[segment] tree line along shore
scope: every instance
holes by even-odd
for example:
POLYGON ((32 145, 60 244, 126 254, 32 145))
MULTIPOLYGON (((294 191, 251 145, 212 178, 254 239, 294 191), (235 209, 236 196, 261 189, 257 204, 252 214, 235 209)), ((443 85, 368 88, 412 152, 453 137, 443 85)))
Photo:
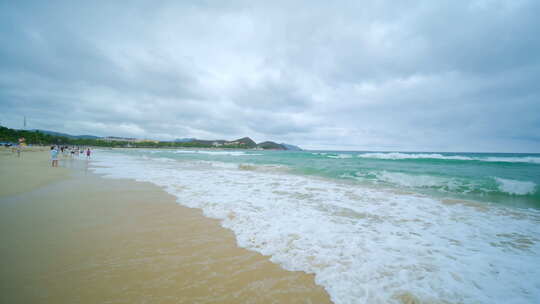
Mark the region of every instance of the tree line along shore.
POLYGON ((61 136, 49 134, 36 130, 18 130, 0 126, 0 143, 7 145, 11 144, 16 145, 19 141, 19 139, 24 138, 25 143, 29 145, 64 145, 85 146, 129 148, 193 148, 224 149, 248 149, 271 150, 293 150, 289 148, 294 146, 283 144, 279 144, 269 141, 264 142, 257 144, 248 137, 246 137, 233 141, 218 140, 214 141, 210 140, 199 140, 195 139, 189 142, 169 141, 139 141, 107 140, 103 138, 84 138, 69 136, 61 136))

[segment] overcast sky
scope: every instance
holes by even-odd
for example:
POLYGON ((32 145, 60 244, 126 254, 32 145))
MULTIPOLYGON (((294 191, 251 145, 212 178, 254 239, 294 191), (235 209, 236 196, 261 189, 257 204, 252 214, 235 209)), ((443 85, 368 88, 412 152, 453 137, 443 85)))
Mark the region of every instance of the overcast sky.
POLYGON ((540 152, 540 1, 504 0, 500 1, 137 1, 0 1, 0 125, 23 128, 23 116, 27 117, 27 127, 77 134, 110 135, 168 140, 187 137, 206 139, 233 139, 248 135, 256 141, 270 140, 295 144, 312 149, 359 150, 540 152))

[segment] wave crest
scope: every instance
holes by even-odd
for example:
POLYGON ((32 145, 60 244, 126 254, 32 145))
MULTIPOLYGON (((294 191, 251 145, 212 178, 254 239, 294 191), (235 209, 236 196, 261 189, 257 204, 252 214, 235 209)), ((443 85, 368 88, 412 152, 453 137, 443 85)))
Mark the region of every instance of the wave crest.
POLYGON ((540 157, 525 156, 523 157, 502 157, 504 156, 496 157, 472 157, 457 155, 444 155, 436 153, 412 153, 390 152, 388 153, 374 152, 372 153, 368 153, 358 154, 357 156, 361 158, 384 159, 391 160, 414 159, 431 159, 452 160, 473 161, 496 162, 506 162, 527 163, 531 163, 540 164, 540 157))
POLYGON ((498 188, 501 192, 505 192, 514 195, 521 195, 534 194, 536 187, 536 183, 529 181, 522 181, 506 179, 495 177, 495 179, 498 184, 498 188))

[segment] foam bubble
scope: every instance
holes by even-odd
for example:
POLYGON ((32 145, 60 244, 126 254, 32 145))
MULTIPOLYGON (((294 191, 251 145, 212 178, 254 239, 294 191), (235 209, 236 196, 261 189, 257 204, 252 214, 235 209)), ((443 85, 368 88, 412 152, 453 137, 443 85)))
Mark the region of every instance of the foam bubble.
POLYGON ((284 173, 253 170, 240 170, 199 161, 162 162, 138 157, 100 153, 96 157, 97 167, 92 170, 112 178, 128 178, 155 183, 177 197, 179 203, 190 207, 201 208, 206 216, 220 219, 223 226, 234 231, 239 246, 259 252, 289 270, 299 270, 315 274, 316 283, 323 285, 335 303, 396 303, 402 299, 410 299, 456 303, 536 303, 540 297, 540 268, 532 266, 540 264, 540 212, 492 206, 477 208, 464 204, 444 204, 437 200, 423 196, 396 193, 328 180, 284 173))

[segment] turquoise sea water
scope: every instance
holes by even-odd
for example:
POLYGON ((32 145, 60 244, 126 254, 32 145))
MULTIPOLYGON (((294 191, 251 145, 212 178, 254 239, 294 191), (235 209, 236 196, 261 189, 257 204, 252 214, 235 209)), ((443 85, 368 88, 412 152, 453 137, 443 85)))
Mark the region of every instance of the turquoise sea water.
POLYGON ((540 154, 463 153, 416 152, 352 152, 330 151, 236 151, 159 150, 147 151, 127 150, 122 153, 151 155, 155 157, 164 157, 181 160, 191 160, 214 161, 239 164, 252 165, 277 165, 294 174, 310 175, 339 180, 345 180, 362 185, 393 188, 421 193, 439 198, 460 199, 494 203, 526 208, 540 208, 540 154))

